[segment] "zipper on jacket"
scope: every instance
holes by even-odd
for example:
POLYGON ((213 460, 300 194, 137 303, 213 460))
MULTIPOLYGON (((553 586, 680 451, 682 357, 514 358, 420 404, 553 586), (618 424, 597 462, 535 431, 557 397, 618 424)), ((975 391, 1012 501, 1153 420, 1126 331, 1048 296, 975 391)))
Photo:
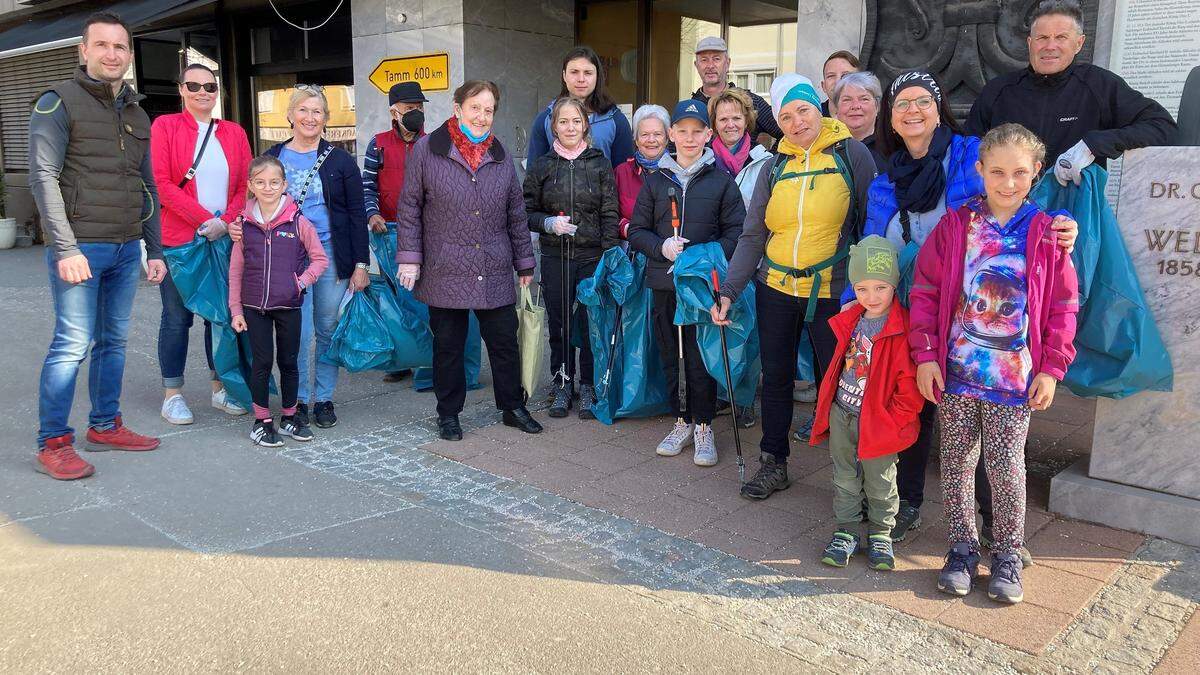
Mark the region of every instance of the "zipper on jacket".
MULTIPOLYGON (((804 176, 800 188, 800 197, 798 201, 797 212, 797 231, 793 247, 793 268, 798 268, 798 252, 804 227, 804 217, 803 219, 805 201, 808 183, 814 177, 810 176, 804 176)), ((804 170, 807 173, 810 169, 810 149, 805 149, 804 170)), ((800 278, 793 279, 793 293, 799 296, 799 288, 800 278)))
POLYGON ((264 254, 266 261, 265 273, 263 285, 263 293, 262 308, 264 312, 268 306, 268 293, 271 276, 271 230, 268 226, 264 242, 264 254))
MULTIPOLYGON (((570 217, 573 222, 576 218, 575 209, 575 203, 574 160, 570 160, 568 165, 569 173, 569 199, 570 217)), ((573 258, 569 256, 567 256, 568 262, 573 258)), ((562 252, 560 249, 560 255, 562 252)))

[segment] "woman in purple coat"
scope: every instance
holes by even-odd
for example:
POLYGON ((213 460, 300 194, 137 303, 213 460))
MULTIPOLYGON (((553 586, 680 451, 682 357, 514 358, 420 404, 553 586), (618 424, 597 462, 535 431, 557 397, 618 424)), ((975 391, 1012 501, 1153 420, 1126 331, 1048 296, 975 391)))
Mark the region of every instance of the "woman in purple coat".
POLYGON ((515 270, 523 287, 531 282, 535 264, 521 189, 512 159, 491 132, 501 93, 492 81, 472 80, 465 83, 454 92, 454 115, 434 131, 416 142, 408 159, 398 214, 398 277, 402 285, 413 291, 417 299, 428 305, 433 336, 433 380, 441 439, 455 441, 463 439, 458 416, 464 407, 466 387, 463 359, 470 311, 475 312, 488 351, 496 403, 503 412, 503 423, 531 434, 543 430, 524 407, 517 340, 516 293, 511 274, 515 270))

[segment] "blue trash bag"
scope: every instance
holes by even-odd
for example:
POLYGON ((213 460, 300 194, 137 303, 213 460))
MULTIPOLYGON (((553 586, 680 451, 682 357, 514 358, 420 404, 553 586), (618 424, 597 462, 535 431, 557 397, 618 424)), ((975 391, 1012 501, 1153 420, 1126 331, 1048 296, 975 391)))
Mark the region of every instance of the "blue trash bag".
POLYGON ((380 273, 393 287, 399 287, 398 281, 395 275, 397 267, 396 258, 398 243, 395 223, 388 222, 386 232, 378 233, 370 230, 369 239, 369 244, 372 252, 376 259, 380 273))
MULTIPOLYGON (((722 280, 727 272, 727 262, 719 243, 711 242, 686 248, 675 261, 674 270, 677 304, 674 320, 676 324, 696 325, 697 340, 706 369, 717 383, 718 397, 723 400, 731 400, 727 390, 719 327, 711 322, 710 308, 714 305, 711 270, 715 268, 722 280)), ((746 288, 732 306, 728 317, 733 323, 725 328, 736 405, 749 406, 753 404, 761 371, 759 356, 759 338, 756 324, 755 291, 753 284, 747 284, 746 288)))
POLYGON ((393 287, 385 278, 375 277, 363 291, 367 296, 383 321, 384 330, 390 345, 390 357, 373 369, 389 372, 426 367, 432 364, 432 335, 429 328, 427 307, 415 299, 410 292, 402 287, 393 287))
POLYGON ((578 301, 586 308, 596 381, 596 403, 592 409, 597 419, 604 424, 612 424, 616 418, 648 417, 669 412, 668 390, 663 367, 654 338, 651 319, 652 291, 644 285, 646 257, 637 253, 633 260, 618 246, 605 251, 593 276, 581 281, 577 290, 578 301), (621 315, 619 330, 617 324, 618 307, 621 315))
POLYGON ((1169 355, 1143 294, 1135 268, 1126 248, 1119 226, 1104 196, 1107 172, 1094 164, 1084 170, 1080 185, 1060 186, 1049 172, 1030 196, 1047 211, 1066 210, 1079 224, 1079 234, 1072 257, 1079 279, 1080 308, 1075 344, 1077 355, 1063 382, 1074 394, 1081 396, 1102 396, 1119 399, 1144 390, 1170 392, 1173 387, 1173 369, 1169 355))
MULTIPOLYGON (((170 270, 172 280, 178 290, 186 308, 212 324, 213 362, 218 377, 231 397, 245 409, 249 409, 252 403, 248 383, 251 367, 251 352, 248 335, 236 333, 230 325, 228 272, 232 242, 227 236, 212 242, 198 234, 190 243, 164 248, 164 259, 170 270)), ((276 390, 272 381, 271 390, 276 390)))
POLYGON ((387 326, 376 308, 375 301, 368 293, 361 292, 352 294, 343 307, 329 346, 322 359, 326 362, 335 364, 352 373, 378 368, 393 360, 393 349, 387 326))

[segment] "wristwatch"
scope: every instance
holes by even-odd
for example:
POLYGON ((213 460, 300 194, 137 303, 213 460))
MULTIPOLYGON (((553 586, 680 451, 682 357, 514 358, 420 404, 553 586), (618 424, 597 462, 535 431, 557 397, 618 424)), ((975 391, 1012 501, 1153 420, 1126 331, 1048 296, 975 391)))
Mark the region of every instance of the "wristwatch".
POLYGON ((360 262, 355 265, 356 269, 368 270, 369 268, 369 264, 360 262))

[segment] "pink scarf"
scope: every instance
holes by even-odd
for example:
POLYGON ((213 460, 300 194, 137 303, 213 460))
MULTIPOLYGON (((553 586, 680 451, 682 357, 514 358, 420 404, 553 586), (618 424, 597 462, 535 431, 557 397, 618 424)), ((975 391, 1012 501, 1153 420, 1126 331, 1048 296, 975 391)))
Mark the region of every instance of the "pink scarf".
POLYGON ((712 145, 717 165, 725 170, 732 176, 736 178, 749 158, 750 151, 753 144, 747 133, 735 147, 737 152, 731 152, 719 138, 714 139, 712 145))
POLYGON ((574 151, 568 150, 556 139, 553 142, 553 148, 558 155, 568 160, 573 160, 577 158, 588 148, 588 144, 585 142, 581 142, 574 151))

